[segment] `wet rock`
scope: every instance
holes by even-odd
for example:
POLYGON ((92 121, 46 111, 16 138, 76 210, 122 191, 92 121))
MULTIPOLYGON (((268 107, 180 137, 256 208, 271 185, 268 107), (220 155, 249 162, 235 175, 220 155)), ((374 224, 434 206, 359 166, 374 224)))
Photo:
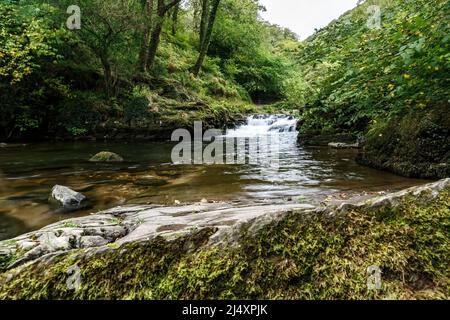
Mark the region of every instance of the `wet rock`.
POLYGON ((115 153, 111 152, 103 151, 104 152, 100 152, 93 156, 89 161, 92 162, 123 162, 124 160, 122 157, 115 153))
POLYGON ((84 236, 86 237, 82 237, 80 241, 80 247, 83 248, 87 248, 98 247, 103 246, 109 243, 109 241, 100 236, 84 236))
POLYGON ((166 180, 153 176, 142 176, 144 177, 139 177, 138 179, 134 181, 134 184, 139 186, 154 187, 163 186, 167 184, 168 183, 166 180))
POLYGON ((288 215, 302 215, 324 213, 331 215, 343 214, 353 209, 378 210, 382 207, 393 208, 402 204, 404 200, 412 198, 419 203, 433 200, 440 195, 441 191, 450 189, 450 179, 411 188, 398 192, 385 194, 367 199, 347 200, 343 203, 319 207, 308 204, 263 204, 248 206, 239 206, 223 203, 202 203, 169 207, 136 205, 114 208, 98 214, 60 222, 16 238, 12 240, 0 242, 0 258, 7 262, 12 256, 20 258, 6 268, 11 269, 30 261, 37 263, 43 259, 48 259, 63 252, 76 250, 79 258, 107 250, 114 250, 126 244, 147 243, 156 239, 163 239, 168 242, 177 240, 181 237, 189 237, 203 231, 208 230, 208 237, 203 245, 212 247, 239 246, 243 237, 254 237, 265 226, 282 220, 288 215), (17 243, 23 244, 20 248, 17 243))
POLYGON ((346 143, 336 142, 332 142, 327 145, 330 147, 336 149, 356 149, 360 148, 360 144, 356 142, 357 143, 346 143))
POLYGON ((65 211, 74 211, 82 209, 88 207, 89 203, 87 197, 82 194, 64 186, 57 185, 53 187, 51 195, 49 199, 50 202, 60 207, 65 211))
POLYGON ((308 146, 328 146, 328 144, 338 141, 341 143, 351 144, 357 141, 357 136, 352 134, 348 134, 344 133, 340 134, 322 134, 309 133, 305 134, 298 134, 298 141, 301 145, 308 146))
POLYGON ((279 132, 279 133, 294 132, 295 130, 295 126, 289 125, 274 125, 268 130, 271 132, 279 132))
POLYGON ((24 147, 27 145, 25 144, 14 144, 0 143, 0 148, 9 148, 20 147, 24 147))

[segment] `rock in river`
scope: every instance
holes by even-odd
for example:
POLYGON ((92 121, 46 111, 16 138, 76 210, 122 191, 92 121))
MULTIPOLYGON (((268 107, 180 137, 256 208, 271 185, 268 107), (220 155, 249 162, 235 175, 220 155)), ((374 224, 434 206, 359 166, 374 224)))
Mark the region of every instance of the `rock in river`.
POLYGON ((330 147, 336 149, 359 149, 360 147, 360 146, 358 142, 354 143, 344 143, 336 142, 332 142, 327 145, 330 147))
POLYGON ((100 152, 93 156, 89 161, 92 162, 123 162, 124 160, 122 157, 117 154, 116 153, 103 151, 104 152, 100 152))
POLYGON ((79 210, 85 208, 89 205, 87 197, 82 194, 64 186, 57 185, 53 187, 51 195, 49 201, 57 205, 66 211, 74 211, 79 210))

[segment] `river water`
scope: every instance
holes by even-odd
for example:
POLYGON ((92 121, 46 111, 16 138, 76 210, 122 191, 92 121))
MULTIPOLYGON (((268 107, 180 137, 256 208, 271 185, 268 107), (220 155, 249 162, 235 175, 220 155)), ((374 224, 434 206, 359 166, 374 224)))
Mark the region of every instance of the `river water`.
MULTIPOLYGON (((172 142, 160 143, 131 142, 125 143, 87 142, 42 143, 0 148, 0 241, 63 219, 91 214, 101 210, 124 204, 167 204, 196 202, 206 199, 210 201, 228 201, 243 204, 257 202, 284 202, 288 201, 319 202, 328 196, 338 194, 343 197, 347 194, 362 192, 375 192, 387 190, 397 190, 426 182, 401 177, 361 166, 354 161, 357 150, 336 150, 325 147, 317 148, 303 148, 298 145, 294 119, 287 116, 253 116, 248 118, 247 123, 233 130, 229 130, 226 135, 228 139, 264 137, 269 136, 279 142, 276 149, 277 160, 276 165, 262 161, 250 162, 248 156, 246 164, 181 164, 173 164, 170 153, 176 144, 172 142), (68 214, 57 213, 48 205, 48 198, 54 184, 65 185, 86 195, 93 205, 90 209, 68 214), (95 153, 106 150, 118 153, 126 160, 122 163, 92 163, 88 161, 95 153), (167 184, 152 186, 142 182, 150 177, 163 179, 167 184)), ((260 155, 264 161, 265 154, 261 151, 260 155)))

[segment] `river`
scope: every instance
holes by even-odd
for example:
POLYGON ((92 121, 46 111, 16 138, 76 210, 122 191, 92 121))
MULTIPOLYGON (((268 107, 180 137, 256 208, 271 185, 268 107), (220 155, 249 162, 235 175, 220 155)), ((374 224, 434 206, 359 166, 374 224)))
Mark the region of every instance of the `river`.
POLYGON ((337 150, 325 147, 303 148, 298 145, 294 119, 288 116, 253 116, 248 118, 247 123, 226 133, 228 138, 247 137, 276 136, 279 142, 277 167, 264 166, 260 163, 251 164, 179 165, 171 163, 171 151, 176 143, 138 142, 119 143, 97 142, 66 142, 42 143, 0 148, 0 241, 63 219, 91 214, 101 210, 124 204, 157 204, 172 205, 176 203, 198 202, 202 200, 235 202, 241 204, 260 202, 284 202, 288 201, 319 202, 331 195, 343 197, 360 192, 373 192, 397 190, 426 182, 422 180, 409 179, 358 165, 355 161, 357 150, 337 150), (83 193, 91 200, 93 205, 90 209, 68 214, 59 213, 49 206, 48 199, 52 187, 57 184, 64 185, 83 193), (116 152, 126 160, 122 163, 92 163, 87 160, 96 153, 104 150, 116 152), (156 186, 143 183, 149 177, 163 179, 167 184, 156 186))

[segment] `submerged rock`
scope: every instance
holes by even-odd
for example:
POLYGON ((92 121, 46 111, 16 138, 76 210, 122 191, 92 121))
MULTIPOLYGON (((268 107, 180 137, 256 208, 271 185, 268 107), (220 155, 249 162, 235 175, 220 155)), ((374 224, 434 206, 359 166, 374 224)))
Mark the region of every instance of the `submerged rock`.
POLYGON ((100 152, 93 156, 89 161, 92 162, 123 162, 124 160, 122 157, 117 154, 116 153, 103 151, 104 152, 100 152))
POLYGON ((144 177, 139 177, 135 182, 134 180, 134 184, 139 186, 154 187, 166 185, 168 183, 166 180, 153 176, 142 176, 144 177))
POLYGON ((89 203, 87 197, 82 194, 64 186, 57 185, 53 187, 51 195, 49 199, 50 202, 57 205, 66 211, 74 211, 82 209, 88 207, 89 203))

